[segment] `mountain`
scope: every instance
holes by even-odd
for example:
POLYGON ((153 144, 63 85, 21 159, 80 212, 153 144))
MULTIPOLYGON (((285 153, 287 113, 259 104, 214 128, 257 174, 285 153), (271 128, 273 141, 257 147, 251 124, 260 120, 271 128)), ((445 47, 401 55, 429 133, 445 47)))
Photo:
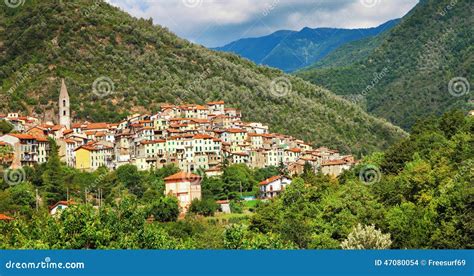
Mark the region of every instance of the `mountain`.
POLYGON ((384 32, 377 36, 369 37, 359 40, 347 43, 334 50, 326 56, 312 65, 305 68, 299 69, 303 71, 312 68, 319 68, 338 67, 350 65, 354 63, 362 60, 369 56, 373 51, 381 45, 387 32, 384 32))
POLYGON ((396 19, 387 22, 375 28, 359 29, 316 28, 314 29, 306 27, 299 31, 278 31, 269 35, 261 37, 241 39, 221 47, 215 48, 216 50, 234 53, 251 60, 256 63, 275 67, 287 72, 291 72, 312 64, 318 61, 342 45, 353 41, 376 36, 381 33, 394 27, 400 21, 396 19))
POLYGON ((258 66, 233 54, 213 51, 179 38, 165 28, 153 25, 152 20, 136 19, 115 7, 105 3, 91 0, 78 0, 71 2, 51 0, 32 0, 17 8, 13 9, 0 5, 0 82, 2 86, 0 112, 16 111, 41 116, 45 119, 55 118, 61 78, 65 78, 70 97, 73 120, 116 121, 133 112, 156 112, 162 103, 203 103, 214 100, 224 100, 228 105, 241 109, 245 120, 261 122, 270 125, 272 131, 288 134, 313 143, 337 148, 345 152, 364 153, 386 147, 407 134, 401 129, 367 114, 360 108, 326 90, 293 76, 283 74, 280 70, 258 66))
POLYGON ((383 36, 383 42, 365 58, 349 65, 345 64, 336 68, 312 68, 298 72, 297 75, 316 84, 321 85, 339 94, 359 102, 365 103, 369 112, 386 119, 408 130, 416 120, 434 114, 439 114, 452 109, 473 109, 470 83, 473 79, 474 59, 474 35, 472 27, 474 23, 474 2, 468 0, 452 1, 448 0, 438 1, 422 1, 408 14, 403 18, 400 24, 383 36))

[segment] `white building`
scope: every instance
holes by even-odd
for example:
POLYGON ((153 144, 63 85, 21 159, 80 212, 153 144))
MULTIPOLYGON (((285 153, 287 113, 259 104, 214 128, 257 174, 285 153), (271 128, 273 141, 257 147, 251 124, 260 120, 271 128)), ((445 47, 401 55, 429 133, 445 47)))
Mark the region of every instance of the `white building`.
POLYGON ((285 176, 284 176, 278 175, 280 176, 274 176, 260 182, 260 187, 261 197, 264 198, 268 199, 272 198, 276 196, 280 193, 285 190, 288 185, 291 184, 291 179, 285 176))

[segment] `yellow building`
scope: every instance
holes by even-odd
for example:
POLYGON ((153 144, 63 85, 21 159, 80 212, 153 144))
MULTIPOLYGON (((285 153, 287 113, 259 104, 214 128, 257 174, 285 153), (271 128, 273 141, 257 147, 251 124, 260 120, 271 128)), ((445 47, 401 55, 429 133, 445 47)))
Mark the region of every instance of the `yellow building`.
POLYGON ((93 171, 97 169, 102 166, 105 166, 111 168, 112 166, 112 154, 114 148, 98 144, 88 144, 79 147, 75 150, 76 158, 76 168, 86 171, 93 171))

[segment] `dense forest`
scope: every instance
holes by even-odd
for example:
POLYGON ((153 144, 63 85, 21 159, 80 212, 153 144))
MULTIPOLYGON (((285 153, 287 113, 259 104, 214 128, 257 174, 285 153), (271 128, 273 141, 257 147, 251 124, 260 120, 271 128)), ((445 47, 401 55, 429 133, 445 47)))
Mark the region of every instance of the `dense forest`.
POLYGON ((179 249, 204 248, 247 249, 398 248, 474 248, 474 187, 472 181, 474 177, 474 116, 467 116, 461 111, 451 111, 439 117, 426 118, 414 125, 412 134, 383 152, 377 152, 365 158, 355 167, 337 178, 316 174, 307 167, 300 176, 293 176, 292 184, 274 200, 256 202, 255 206, 245 206, 240 195, 258 195, 258 182, 270 176, 286 173, 284 169, 274 167, 252 170, 243 165, 224 165, 223 175, 219 177, 204 177, 202 184, 203 197, 201 201, 194 201, 186 217, 178 219, 179 211, 176 199, 164 196, 164 178, 178 170, 172 166, 140 173, 135 166, 123 166, 114 171, 108 171, 104 168, 92 173, 81 172, 61 164, 55 152, 56 147, 51 140, 52 154, 47 163, 34 168, 25 168, 22 177, 6 182, 4 178, 0 194, 0 212, 15 217, 12 221, 0 221, 0 248, 22 248, 53 249, 136 248, 179 249), (68 195, 76 204, 63 211, 60 216, 48 215, 48 206, 59 200, 64 200, 68 195), (232 212, 241 216, 219 217, 216 212, 218 199, 230 199, 232 212), (39 203, 35 197, 35 189, 40 196, 39 203))
POLYGON ((409 129, 418 119, 434 114, 439 115, 451 109, 460 109, 467 110, 474 109, 470 88, 474 70, 474 46, 473 20, 474 2, 469 0, 428 0, 420 1, 415 8, 406 15, 398 25, 374 40, 343 46, 324 62, 295 74, 316 84, 321 85, 339 95, 344 95, 355 102, 360 103, 370 113, 383 118, 405 129, 409 129), (341 60, 344 59, 355 62, 350 64, 341 60))
POLYGON ((0 64, 1 95, 5 100, 0 103, 0 112, 19 111, 24 115, 31 114, 43 119, 55 119, 61 77, 65 78, 71 99, 71 110, 74 121, 105 121, 116 122, 132 112, 157 112, 161 103, 203 103, 214 100, 224 100, 229 106, 241 109, 245 120, 265 123, 271 126, 271 131, 288 134, 320 146, 326 146, 357 154, 366 154, 386 147, 406 135, 404 131, 382 120, 369 115, 359 107, 319 87, 275 69, 260 66, 231 54, 213 51, 179 38, 164 28, 153 24, 152 20, 136 19, 124 12, 102 1, 84 0, 71 1, 43 0, 31 0, 15 10, 0 4, 0 64), (94 83, 105 90, 93 90, 94 83))

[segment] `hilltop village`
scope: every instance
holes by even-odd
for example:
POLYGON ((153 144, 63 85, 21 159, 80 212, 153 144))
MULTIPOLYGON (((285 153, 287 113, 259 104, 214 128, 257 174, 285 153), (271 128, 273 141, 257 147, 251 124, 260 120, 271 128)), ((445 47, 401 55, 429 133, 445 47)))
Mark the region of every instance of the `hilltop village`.
POLYGON ((59 101, 59 110, 58 123, 42 122, 38 118, 21 116, 17 113, 10 113, 1 117, 15 127, 13 131, 0 137, 0 146, 8 146, 12 148, 11 168, 17 168, 46 162, 49 154, 49 138, 54 139, 59 147, 60 159, 69 166, 85 171, 93 171, 103 166, 113 170, 124 164, 133 164, 140 170, 158 169, 173 162, 182 172, 183 176, 201 171, 210 176, 221 175, 223 163, 234 164, 245 164, 252 168, 260 168, 272 166, 285 168, 289 175, 302 174, 305 164, 310 164, 314 171, 336 176, 353 165, 355 161, 352 155, 340 155, 338 151, 323 147, 314 148, 306 142, 287 135, 269 132, 269 127, 257 122, 245 122, 241 120, 242 116, 239 110, 227 107, 223 101, 209 102, 205 105, 191 104, 175 105, 162 103, 160 112, 153 114, 134 114, 122 121, 114 123, 98 122, 72 122, 68 91, 64 80, 62 80, 59 101))

